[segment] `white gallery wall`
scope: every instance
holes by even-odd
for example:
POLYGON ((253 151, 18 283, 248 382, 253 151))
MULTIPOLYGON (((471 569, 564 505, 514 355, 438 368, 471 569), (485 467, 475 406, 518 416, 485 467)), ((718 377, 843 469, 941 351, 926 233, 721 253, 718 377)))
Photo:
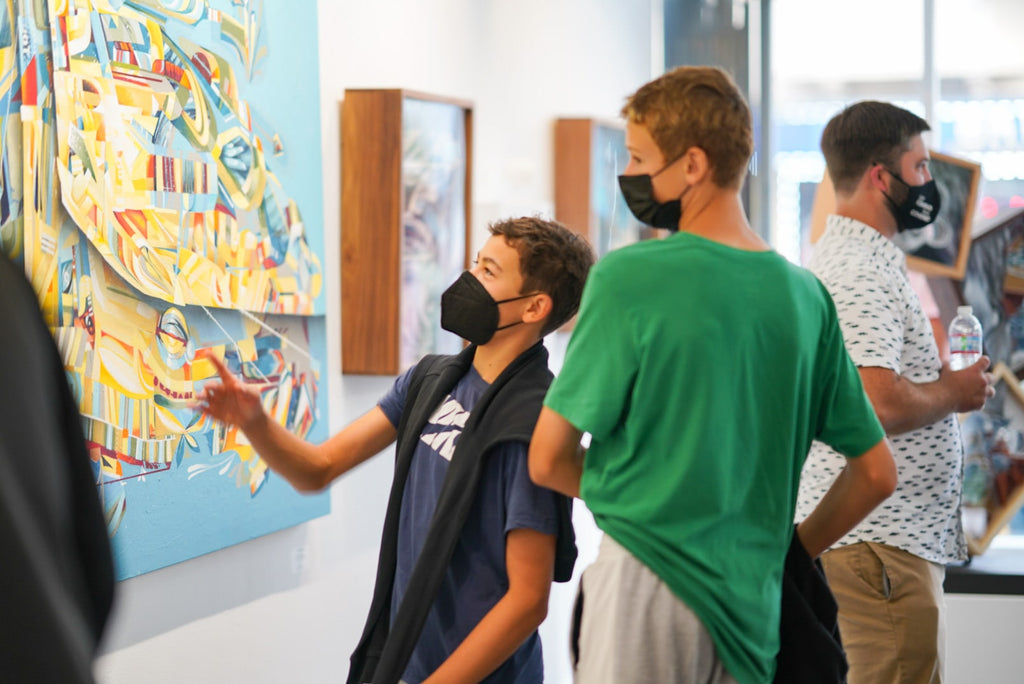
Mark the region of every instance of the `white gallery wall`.
MULTIPOLYGON (((559 116, 590 116, 615 119, 624 97, 651 76, 651 0, 319 0, 319 26, 310 28, 319 44, 328 334, 327 382, 333 432, 374 405, 393 379, 340 375, 340 104, 346 88, 404 88, 470 100, 474 103, 473 202, 474 250, 486 238, 486 222, 503 216, 553 212, 553 121, 559 116)), ((389 452, 347 474, 332 486, 330 516, 122 582, 96 674, 101 684, 209 684, 293 682, 304 684, 343 681, 348 669, 348 658, 359 637, 372 591, 380 531, 392 472, 389 452)), ((543 627, 548 683, 570 682, 566 638, 573 586, 563 585, 553 593, 549 618, 543 627)), ((583 565, 595 552, 592 525, 583 510, 578 512, 583 565)), ((556 360, 566 341, 556 334, 548 341, 556 360)))

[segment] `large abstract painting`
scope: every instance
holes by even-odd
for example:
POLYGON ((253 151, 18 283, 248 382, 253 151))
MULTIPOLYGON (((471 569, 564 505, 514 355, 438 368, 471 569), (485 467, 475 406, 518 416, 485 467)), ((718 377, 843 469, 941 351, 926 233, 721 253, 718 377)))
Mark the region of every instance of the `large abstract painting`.
POLYGON ((326 402, 320 387, 325 350, 322 211, 315 3, 265 3, 255 0, 0 0, 0 236, 4 250, 23 263, 63 354, 68 375, 78 400, 122 579, 304 521, 329 510, 326 496, 301 496, 269 472, 240 431, 204 419, 192 406, 193 397, 215 373, 209 357, 215 355, 260 390, 269 413, 294 432, 317 442, 326 436, 326 402))

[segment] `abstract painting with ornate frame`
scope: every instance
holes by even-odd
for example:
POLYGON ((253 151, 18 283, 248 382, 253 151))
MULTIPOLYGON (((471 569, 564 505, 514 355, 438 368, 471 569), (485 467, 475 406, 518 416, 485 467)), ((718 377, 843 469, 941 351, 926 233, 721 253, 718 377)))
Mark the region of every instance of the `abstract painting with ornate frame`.
POLYGON ((322 264, 323 242, 315 4, 228 0, 56 0, 0 1, 0 234, 5 251, 23 264, 64 357, 68 376, 80 404, 87 441, 112 538, 119 579, 137 575, 304 521, 329 511, 327 495, 304 496, 270 473, 239 430, 204 419, 191 400, 216 373, 208 359, 215 355, 260 391, 269 414, 295 433, 318 442, 326 436, 326 394, 320 389, 325 340, 322 264))

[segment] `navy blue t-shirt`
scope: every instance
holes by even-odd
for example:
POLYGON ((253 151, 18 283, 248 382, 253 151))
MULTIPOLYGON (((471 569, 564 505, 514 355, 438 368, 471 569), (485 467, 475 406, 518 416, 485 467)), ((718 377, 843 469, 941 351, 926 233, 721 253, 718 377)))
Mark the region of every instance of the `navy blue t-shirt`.
MULTIPOLYGON (((505 562, 505 535, 512 529, 527 528, 553 535, 558 534, 556 494, 532 483, 528 476, 526 442, 501 443, 489 452, 477 495, 403 678, 409 684, 418 684, 440 666, 507 591, 508 580, 505 562)), ((402 501, 398 533, 396 574, 390 615, 393 621, 426 537, 454 449, 471 410, 490 385, 471 367, 428 419, 414 453, 402 501)), ((508 660, 483 682, 490 684, 532 683, 544 680, 540 637, 535 631, 508 660)), ((401 375, 379 405, 392 424, 397 427, 405 404, 412 370, 401 375)))

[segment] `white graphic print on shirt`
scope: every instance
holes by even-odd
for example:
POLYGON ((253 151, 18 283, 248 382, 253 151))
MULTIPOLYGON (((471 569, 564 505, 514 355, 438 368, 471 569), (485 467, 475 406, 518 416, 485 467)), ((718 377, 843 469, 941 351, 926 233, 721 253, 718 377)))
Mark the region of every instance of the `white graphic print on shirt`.
POLYGON ((470 414, 456 399, 449 394, 438 408, 429 418, 421 433, 420 439, 446 460, 450 462, 455 448, 455 444, 462 431, 470 414), (448 428, 434 431, 437 427, 448 428))

